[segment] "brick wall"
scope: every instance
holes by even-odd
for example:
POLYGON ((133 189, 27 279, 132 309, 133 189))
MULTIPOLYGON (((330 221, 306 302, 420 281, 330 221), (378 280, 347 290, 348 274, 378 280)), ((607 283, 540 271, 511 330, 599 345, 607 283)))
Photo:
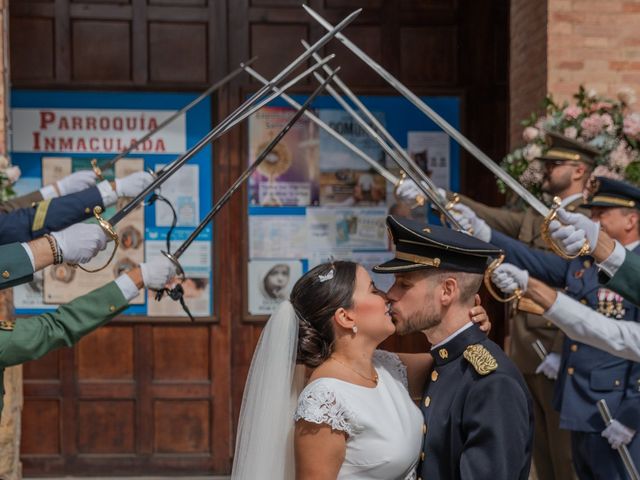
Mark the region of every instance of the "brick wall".
POLYGON ((542 0, 512 0, 510 14, 510 129, 509 136, 511 149, 522 143, 522 128, 519 121, 529 116, 532 111, 540 110, 541 101, 547 92, 547 2, 542 0))
POLYGON ((548 0, 548 86, 557 98, 568 98, 581 83, 603 94, 614 97, 621 87, 640 88, 640 37, 637 32, 640 21, 640 1, 620 0, 548 0))

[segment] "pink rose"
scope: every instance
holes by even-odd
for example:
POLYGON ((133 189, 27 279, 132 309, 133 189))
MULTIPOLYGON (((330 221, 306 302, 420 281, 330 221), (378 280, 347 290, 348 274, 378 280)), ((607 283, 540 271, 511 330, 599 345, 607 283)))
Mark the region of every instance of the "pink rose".
POLYGON ((540 163, 533 161, 521 175, 519 178, 520 183, 526 188, 530 188, 537 185, 542 184, 544 172, 540 163))
POLYGON ((633 161, 632 153, 629 149, 627 144, 624 140, 619 142, 615 149, 610 152, 609 157, 609 164, 613 167, 619 171, 624 171, 628 165, 633 161))
POLYGON ((575 119, 582 113, 582 109, 579 107, 575 105, 570 105, 563 110, 563 115, 567 118, 575 119))
POLYGON ((626 136, 633 138, 637 138, 640 133, 640 114, 636 113, 631 114, 626 116, 623 121, 623 131, 626 136))
POLYGON ((565 128, 563 133, 564 135, 565 136, 572 139, 576 139, 577 137, 577 128, 572 126, 570 127, 565 128))
POLYGON ((523 134, 523 138, 527 143, 531 142, 537 138, 540 132, 537 128, 529 126, 524 129, 523 134))
POLYGON ((4 172, 8 179, 11 184, 13 184, 19 179, 21 175, 21 171, 19 167, 17 166, 12 166, 7 168, 4 172))
POLYGON ((594 112, 600 110, 609 110, 613 108, 613 104, 611 102, 605 101, 601 101, 593 104, 590 108, 591 112, 594 112))
POLYGON ((525 146, 523 150, 523 156, 527 161, 531 161, 535 159, 540 157, 542 153, 541 147, 536 144, 532 143, 525 146))
POLYGON ((609 122, 613 123, 611 117, 607 114, 601 115, 594 113, 582 120, 581 124, 582 132, 582 136, 587 139, 593 138, 602 133, 603 129, 609 127, 609 122))

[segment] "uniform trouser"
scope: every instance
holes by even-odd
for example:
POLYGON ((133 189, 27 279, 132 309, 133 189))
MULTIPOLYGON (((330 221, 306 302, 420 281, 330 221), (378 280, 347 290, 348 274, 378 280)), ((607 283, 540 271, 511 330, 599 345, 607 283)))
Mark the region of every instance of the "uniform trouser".
POLYGON ((571 441, 570 432, 559 428, 560 419, 559 414, 552 406, 554 383, 542 374, 525 374, 524 377, 533 398, 534 418, 535 422, 534 427, 533 461, 539 480, 570 480, 575 478, 571 457, 571 441))
MULTIPOLYGON (((600 432, 593 433, 583 432, 571 432, 573 459, 576 471, 580 480, 626 480, 630 478, 627 474, 623 463, 617 450, 612 449, 607 440, 601 436, 600 432)), ((640 458, 640 441, 637 436, 628 446, 632 458, 638 469, 640 458)))

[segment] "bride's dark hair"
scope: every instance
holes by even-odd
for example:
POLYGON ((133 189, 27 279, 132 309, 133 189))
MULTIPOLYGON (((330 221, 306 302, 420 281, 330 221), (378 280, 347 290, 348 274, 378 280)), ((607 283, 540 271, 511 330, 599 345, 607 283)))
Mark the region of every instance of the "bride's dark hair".
POLYGON ((336 261, 331 263, 325 263, 317 266, 308 272, 295 283, 290 295, 290 300, 297 314, 299 324, 297 361, 311 368, 315 368, 325 361, 332 353, 335 336, 331 319, 338 308, 351 308, 353 304, 353 297, 356 280, 357 263, 346 261, 336 261))

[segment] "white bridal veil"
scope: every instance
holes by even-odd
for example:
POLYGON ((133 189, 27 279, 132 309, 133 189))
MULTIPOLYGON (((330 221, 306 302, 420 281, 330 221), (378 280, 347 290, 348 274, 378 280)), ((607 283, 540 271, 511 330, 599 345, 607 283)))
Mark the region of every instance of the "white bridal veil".
POLYGON ((292 304, 287 300, 280 304, 267 323, 261 335, 253 357, 245 387, 239 420, 232 475, 233 480, 253 480, 258 478, 291 479, 295 478, 293 448, 294 415, 298 396, 304 385, 304 366, 296 367, 297 342, 298 338, 298 321, 292 304))

